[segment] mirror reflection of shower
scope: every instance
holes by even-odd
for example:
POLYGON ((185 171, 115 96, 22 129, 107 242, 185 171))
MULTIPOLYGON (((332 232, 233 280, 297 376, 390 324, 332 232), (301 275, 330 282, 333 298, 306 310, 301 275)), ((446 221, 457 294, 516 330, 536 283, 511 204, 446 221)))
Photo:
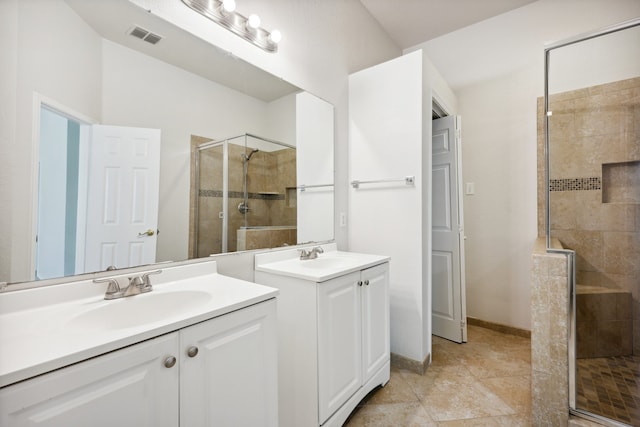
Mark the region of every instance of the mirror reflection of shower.
POLYGON ((189 258, 197 258, 225 252, 277 247, 297 244, 296 146, 250 134, 244 134, 235 137, 218 140, 200 137, 192 138, 194 156, 191 193, 193 198, 190 215, 190 239, 189 258))
POLYGON ((248 187, 247 183, 248 179, 248 168, 251 157, 260 150, 256 148, 251 151, 248 155, 246 153, 242 153, 241 157, 243 162, 243 192, 244 198, 242 202, 238 205, 238 209, 241 214, 246 214, 250 209, 248 203, 248 187))

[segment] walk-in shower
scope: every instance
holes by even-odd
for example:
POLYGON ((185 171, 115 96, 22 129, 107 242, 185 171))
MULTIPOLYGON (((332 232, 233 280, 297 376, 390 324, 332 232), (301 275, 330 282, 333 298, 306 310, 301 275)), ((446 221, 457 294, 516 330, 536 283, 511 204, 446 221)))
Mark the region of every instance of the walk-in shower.
POLYGON ((232 251, 293 245, 297 243, 296 168, 296 148, 284 143, 250 134, 244 134, 221 140, 196 139, 192 142, 193 148, 192 198, 190 218, 190 258, 194 258, 232 251))
POLYGON ((570 264, 569 313, 569 406, 572 413, 608 426, 640 425, 640 19, 549 46, 545 51, 545 103, 539 110, 539 122, 545 125, 539 129, 539 144, 544 144, 546 162, 543 182, 547 193, 539 195, 540 220, 546 229, 548 252, 567 253, 570 264), (557 239, 565 249, 552 249, 552 239, 557 239))

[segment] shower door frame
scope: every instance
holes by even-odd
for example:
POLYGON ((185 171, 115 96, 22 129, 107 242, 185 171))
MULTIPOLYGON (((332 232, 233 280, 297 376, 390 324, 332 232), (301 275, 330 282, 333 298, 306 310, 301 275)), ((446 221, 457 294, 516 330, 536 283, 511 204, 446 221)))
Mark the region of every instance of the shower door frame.
POLYGON ((569 304, 568 311, 569 315, 568 348, 569 386, 569 410, 570 414, 608 426, 615 427, 630 427, 629 425, 580 409, 576 408, 576 268, 576 258, 575 251, 562 249, 552 248, 551 243, 550 182, 550 155, 549 132, 549 118, 552 113, 549 109, 549 77, 550 55, 553 50, 635 27, 640 25, 640 18, 630 20, 604 28, 597 31, 583 34, 548 45, 544 50, 544 144, 545 166, 545 193, 546 249, 548 253, 561 253, 567 256, 569 268, 568 276, 569 304))
POLYGON ((222 172, 223 178, 222 192, 223 196, 222 207, 223 216, 222 219, 222 238, 221 253, 226 253, 228 249, 228 144, 229 138, 222 140, 216 140, 200 144, 197 148, 195 162, 195 180, 196 192, 194 217, 195 229, 193 243, 193 253, 196 259, 201 256, 198 252, 199 234, 200 181, 200 155, 201 151, 219 146, 223 146, 223 168, 222 172))

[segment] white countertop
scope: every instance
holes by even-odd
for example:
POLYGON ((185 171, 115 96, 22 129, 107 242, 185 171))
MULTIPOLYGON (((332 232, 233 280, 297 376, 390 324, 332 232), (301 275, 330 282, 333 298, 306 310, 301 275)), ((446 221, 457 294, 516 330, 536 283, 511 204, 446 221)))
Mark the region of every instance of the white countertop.
POLYGON ((96 284, 90 281, 78 282, 0 294, 0 387, 4 386, 151 338, 177 330, 275 297, 279 293, 276 289, 220 275, 216 271, 215 262, 210 262, 204 272, 202 264, 195 268, 200 271, 195 275, 179 268, 188 266, 175 267, 157 276, 151 276, 154 290, 148 293, 109 301, 104 300, 105 284, 96 284), (121 304, 136 298, 155 298, 171 302, 174 296, 166 295, 178 288, 188 294, 207 296, 188 310, 177 310, 173 313, 164 307, 161 313, 154 312, 150 321, 130 326, 117 319, 113 319, 115 327, 107 323, 105 328, 83 324, 76 317, 109 304, 121 304), (155 284, 154 280, 163 276, 171 281, 155 284), (60 300, 52 298, 46 303, 47 296, 54 295, 60 300), (66 294, 67 299, 59 297, 66 294), (79 296, 73 299, 74 294, 79 296))
POLYGON ((281 275, 317 282, 323 282, 342 275, 374 266, 389 261, 390 257, 386 256, 339 251, 335 243, 321 245, 324 252, 319 254, 317 258, 312 260, 300 260, 300 254, 299 249, 295 249, 258 254, 255 257, 255 271, 281 275))

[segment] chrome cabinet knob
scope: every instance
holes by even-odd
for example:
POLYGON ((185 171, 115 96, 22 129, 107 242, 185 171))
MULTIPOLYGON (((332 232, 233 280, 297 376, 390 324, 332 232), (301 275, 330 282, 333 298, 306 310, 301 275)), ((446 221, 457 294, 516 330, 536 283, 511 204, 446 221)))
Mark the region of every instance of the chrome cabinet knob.
POLYGON ((199 351, 198 347, 194 346, 193 346, 189 348, 187 352, 187 355, 192 358, 196 356, 197 355, 199 351))
POLYGON ((359 281, 357 282, 358 286, 362 286, 363 284, 363 282, 361 281, 359 281))
POLYGON ((168 356, 164 361, 164 366, 167 368, 172 368, 176 363, 176 358, 172 356, 168 356))
POLYGON ((369 284, 369 280, 365 280, 364 283, 364 284, 368 286, 369 284))

